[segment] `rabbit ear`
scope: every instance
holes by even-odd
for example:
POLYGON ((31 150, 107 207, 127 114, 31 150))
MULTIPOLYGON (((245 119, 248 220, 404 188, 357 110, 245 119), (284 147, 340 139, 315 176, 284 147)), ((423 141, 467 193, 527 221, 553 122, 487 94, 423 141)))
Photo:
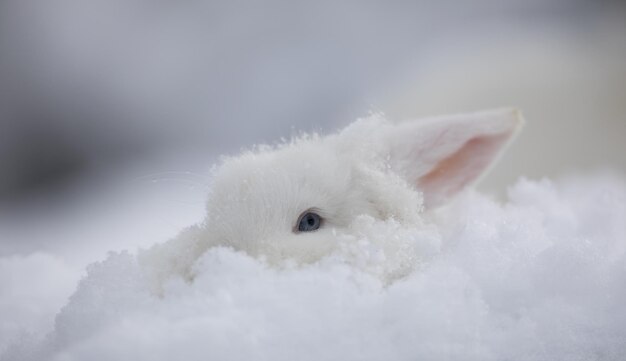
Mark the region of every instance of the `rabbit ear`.
POLYGON ((476 113, 432 118, 419 121, 407 122, 387 127, 382 135, 384 146, 388 151, 389 167, 424 193, 425 207, 430 208, 439 206, 449 198, 477 180, 497 159, 516 132, 523 124, 521 113, 515 109, 502 109, 476 113))

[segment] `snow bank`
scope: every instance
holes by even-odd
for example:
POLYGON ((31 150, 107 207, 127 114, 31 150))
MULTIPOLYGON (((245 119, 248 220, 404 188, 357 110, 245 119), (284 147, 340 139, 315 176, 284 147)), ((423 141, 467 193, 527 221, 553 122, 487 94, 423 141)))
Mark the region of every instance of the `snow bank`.
MULTIPOLYGON (((42 329, 16 340, 0 358, 4 360, 244 360, 341 360, 620 360, 626 352, 626 245, 625 182, 614 178, 599 177, 560 183, 521 181, 509 190, 507 203, 501 204, 477 193, 467 193, 432 217, 432 225, 419 230, 404 229, 394 222, 382 222, 361 216, 354 227, 363 230, 357 237, 337 237, 343 246, 320 262, 304 266, 287 263, 278 268, 227 248, 212 248, 198 261, 195 279, 191 284, 176 278, 167 283, 162 297, 152 294, 134 253, 112 253, 105 262, 92 264, 70 300, 57 315, 53 331, 42 329), (406 257, 389 254, 380 239, 394 239, 406 257), (386 276, 400 268, 409 267, 408 275, 386 282, 386 276)), ((30 283, 28 275, 13 267, 14 278, 30 283)), ((20 302, 19 297, 6 300, 3 294, 3 302, 20 302)), ((24 269, 34 265, 25 259, 24 269)))

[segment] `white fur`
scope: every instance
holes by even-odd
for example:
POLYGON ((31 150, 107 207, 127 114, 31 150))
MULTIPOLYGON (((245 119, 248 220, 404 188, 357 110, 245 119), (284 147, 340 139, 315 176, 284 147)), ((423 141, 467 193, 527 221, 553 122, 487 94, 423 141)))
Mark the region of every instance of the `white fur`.
MULTIPOLYGON (((175 273, 193 279, 193 263, 209 248, 219 246, 231 247, 274 264, 290 259, 303 263, 314 262, 329 254, 341 244, 340 237, 357 233, 373 221, 394 221, 400 228, 415 229, 423 228, 422 211, 440 205, 451 195, 476 180, 495 159, 522 123, 519 111, 505 109, 479 113, 441 117, 395 124, 386 121, 379 114, 357 121, 339 133, 325 137, 305 136, 274 147, 261 147, 235 157, 225 158, 216 170, 207 205, 207 217, 202 224, 189 228, 177 238, 143 253, 141 262, 155 274, 159 282, 175 273), (304 233, 294 232, 299 215, 313 207, 324 219, 324 225, 316 232, 304 233), (462 148, 474 140, 489 147, 462 148), (458 156, 465 149, 472 153, 458 156)), ((400 254, 405 245, 395 245, 394 254, 400 254)), ((392 240, 382 240, 382 247, 391 247, 392 240)))

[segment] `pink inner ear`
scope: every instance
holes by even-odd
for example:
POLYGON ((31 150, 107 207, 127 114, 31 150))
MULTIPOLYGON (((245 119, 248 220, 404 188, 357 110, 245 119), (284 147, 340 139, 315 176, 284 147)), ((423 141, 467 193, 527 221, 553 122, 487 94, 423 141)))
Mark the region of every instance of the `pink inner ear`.
POLYGON ((423 176, 419 178, 417 182, 418 188, 424 192, 425 203, 427 207, 431 207, 439 205, 448 198, 459 192, 478 178, 492 162, 499 151, 503 144, 508 138, 510 134, 503 134, 492 136, 480 136, 469 140, 458 150, 451 155, 438 162, 433 169, 423 176))

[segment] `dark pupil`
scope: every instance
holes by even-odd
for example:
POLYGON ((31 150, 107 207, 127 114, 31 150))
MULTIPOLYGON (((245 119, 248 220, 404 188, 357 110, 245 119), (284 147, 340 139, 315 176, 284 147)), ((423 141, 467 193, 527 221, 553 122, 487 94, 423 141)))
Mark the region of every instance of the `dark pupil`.
POLYGON ((319 229, 321 221, 320 216, 314 213, 306 213, 302 218, 299 224, 298 229, 300 232, 308 232, 313 231, 319 229))

